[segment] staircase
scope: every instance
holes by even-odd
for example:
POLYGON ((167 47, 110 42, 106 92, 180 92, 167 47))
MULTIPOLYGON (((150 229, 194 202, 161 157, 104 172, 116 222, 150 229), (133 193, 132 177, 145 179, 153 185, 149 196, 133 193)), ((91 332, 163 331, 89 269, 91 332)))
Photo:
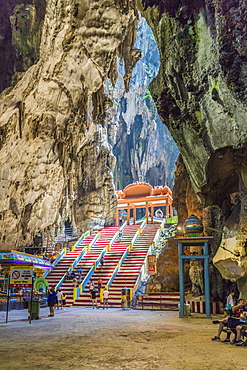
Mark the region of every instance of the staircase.
MULTIPOLYGON (((103 229, 100 233, 100 237, 87 253, 86 253, 73 271, 75 272, 78 278, 78 269, 80 268, 82 269, 81 282, 89 271, 94 263, 97 259, 103 250, 110 242, 113 237, 119 228, 117 227, 110 227, 103 229)), ((67 305, 71 305, 73 302, 73 281, 69 280, 65 280, 60 287, 62 291, 66 296, 66 301, 67 305)))
MULTIPOLYGON (((100 267, 96 270, 91 280, 97 285, 98 280, 101 279, 103 283, 103 286, 106 285, 112 274, 123 254, 133 238, 138 229, 140 225, 130 225, 125 228, 123 232, 123 237, 122 235, 121 242, 118 238, 112 246, 110 250, 105 254, 104 259, 104 265, 102 268, 100 267)), ((82 295, 74 302, 73 306, 84 306, 86 307, 91 306, 91 296, 89 291, 87 287, 82 295)))
POLYGON ((110 293, 109 298, 109 307, 121 307, 121 289, 126 287, 127 288, 134 288, 135 283, 138 277, 143 264, 150 246, 154 238, 156 233, 159 226, 158 224, 147 224, 142 233, 139 237, 131 250, 125 260, 119 272, 113 282, 109 290, 110 293))
MULTIPOLYGON (((159 224, 147 224, 130 250, 111 285, 109 288, 109 307, 121 308, 121 295, 123 288, 134 288, 150 247, 158 230, 159 224)), ((109 250, 104 256, 104 266, 98 266, 91 279, 96 285, 100 278, 103 282, 103 286, 107 284, 127 248, 130 244, 140 225, 127 225, 124 230, 121 239, 117 239, 109 250)), ((119 228, 117 227, 108 227, 100 231, 100 237, 92 247, 82 258, 74 270, 78 278, 78 269, 82 268, 81 282, 99 257, 106 246, 108 245, 119 228)), ((56 285, 61 279, 72 264, 79 255, 84 247, 88 246, 96 235, 90 235, 81 242, 74 251, 67 254, 50 273, 47 278, 49 285, 56 285)), ((176 293, 169 295, 158 293, 152 293, 144 296, 141 302, 136 308, 149 308, 154 309, 154 306, 166 304, 173 309, 178 308, 179 295, 177 299, 176 293)), ((66 296, 66 301, 68 305, 91 307, 91 297, 87 286, 79 298, 73 304, 73 281, 69 280, 65 280, 60 287, 62 291, 66 296)))
POLYGON ((56 286, 63 276, 68 270, 75 260, 79 255, 84 247, 88 246, 95 236, 95 233, 94 235, 90 235, 83 240, 77 247, 74 251, 67 253, 58 263, 54 268, 48 275, 47 277, 48 283, 50 286, 56 286))
POLYGON ((134 308, 135 309, 141 309, 162 310, 167 310, 171 311, 172 310, 177 311, 178 309, 178 305, 180 302, 180 293, 178 292, 170 293, 160 292, 158 293, 148 293, 141 296, 134 308))

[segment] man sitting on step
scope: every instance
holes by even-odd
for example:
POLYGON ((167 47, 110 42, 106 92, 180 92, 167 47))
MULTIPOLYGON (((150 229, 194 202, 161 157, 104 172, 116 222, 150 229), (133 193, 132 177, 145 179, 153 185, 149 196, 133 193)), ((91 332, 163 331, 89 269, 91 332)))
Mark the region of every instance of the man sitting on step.
MULTIPOLYGON (((214 319, 213 324, 219 324, 219 326, 217 334, 213 339, 212 337, 212 341, 221 341, 220 336, 222 332, 225 328, 229 328, 230 329, 234 332, 236 333, 236 340, 233 341, 238 345, 239 345, 240 341, 240 332, 241 328, 240 324, 243 319, 244 318, 240 315, 243 314, 243 310, 246 309, 245 304, 242 299, 240 300, 238 305, 233 307, 232 310, 232 315, 231 317, 227 317, 221 320, 215 320, 214 319)), ((227 338, 223 341, 221 342, 226 343, 230 343, 230 339, 231 331, 229 331, 227 335, 227 338)), ((246 313, 244 310, 244 315, 246 318, 246 313)))

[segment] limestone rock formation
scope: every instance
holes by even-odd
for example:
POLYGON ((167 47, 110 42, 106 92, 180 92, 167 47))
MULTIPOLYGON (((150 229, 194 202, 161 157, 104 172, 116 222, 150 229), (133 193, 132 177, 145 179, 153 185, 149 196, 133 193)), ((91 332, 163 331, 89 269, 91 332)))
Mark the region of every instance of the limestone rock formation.
POLYGON ((136 41, 134 47, 141 51, 141 55, 134 68, 131 77, 128 91, 125 90, 124 83, 124 65, 118 64, 118 77, 114 86, 108 80, 105 87, 106 94, 112 100, 112 106, 107 111, 107 122, 109 141, 113 149, 113 153, 116 158, 116 166, 114 172, 114 181, 117 189, 122 189, 129 184, 138 181, 142 181, 149 182, 153 186, 165 184, 172 188, 174 178, 175 164, 178 154, 178 150, 167 128, 161 121, 157 113, 156 107, 148 88, 151 80, 157 75, 160 64, 159 54, 153 33, 143 17, 140 17, 138 24, 136 35, 136 41))
POLYGON ((46 5, 46 0, 25 0, 8 0, 0 2, 0 46, 1 50, 0 57, 0 92, 12 85, 13 85, 23 76, 24 72, 36 62, 37 62, 39 55, 39 50, 46 5))
MULTIPOLYGON (((236 239, 235 249, 239 251, 243 259, 247 259, 247 195, 247 164, 246 160, 247 148, 247 116, 246 93, 247 85, 246 70, 246 47, 247 43, 246 20, 246 1, 210 0, 175 0, 171 1, 143 0, 143 12, 157 39, 161 56, 161 66, 159 74, 152 84, 151 91, 158 108, 158 112, 169 129, 178 147, 182 157, 195 193, 199 196, 203 209, 203 213, 207 221, 211 217, 212 225, 220 219, 221 223, 220 228, 230 223, 234 217, 234 230, 230 227, 230 231, 234 231, 236 239), (212 218, 211 208, 218 208, 220 217, 212 218), (238 192, 239 205, 232 203, 232 196, 238 192), (211 216, 207 218, 207 212, 211 216)), ((247 270, 241 280, 241 284, 247 280, 247 270)), ((183 183, 179 184, 183 189, 183 183)))
MULTIPOLYGON (((99 227, 113 223, 114 219, 116 200, 113 183, 114 158, 107 140, 105 125, 106 99, 103 93, 104 83, 108 77, 114 82, 116 74, 116 57, 123 59, 125 66, 125 83, 127 87, 131 75, 131 71, 139 55, 139 51, 133 50, 134 36, 138 16, 135 2, 124 1, 48 0, 46 4, 44 20, 40 19, 38 25, 43 25, 39 56, 37 51, 33 61, 29 58, 20 60, 21 72, 27 70, 18 83, 11 89, 3 91, 0 103, 0 135, 1 139, 0 156, 0 203, 0 238, 1 248, 14 249, 32 243, 33 236, 39 231, 49 230, 56 226, 68 216, 81 232, 88 228, 99 227)), ((24 34, 16 27, 18 9, 30 10, 30 17, 37 9, 37 1, 7 1, 5 16, 11 13, 12 35, 22 38, 24 34)), ((2 66, 4 72, 13 75, 2 81, 2 89, 15 83, 11 78, 18 69, 15 59, 11 66, 2 66)), ((10 51, 6 48, 5 61, 11 60, 10 51)), ((39 45, 38 32, 32 35, 39 45)), ((22 41, 14 45, 19 48, 26 43, 22 41)), ((32 44, 27 36, 26 47, 32 44)), ((26 26, 25 19, 21 17, 24 29, 26 26)), ((10 37, 6 29, 5 38, 10 37)), ((38 2, 44 6, 44 2, 38 2)))

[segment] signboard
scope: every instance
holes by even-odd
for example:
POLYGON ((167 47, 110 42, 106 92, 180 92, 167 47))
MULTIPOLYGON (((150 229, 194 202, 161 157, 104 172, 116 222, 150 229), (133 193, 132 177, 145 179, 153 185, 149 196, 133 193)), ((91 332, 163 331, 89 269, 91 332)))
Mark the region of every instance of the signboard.
POLYGON ((155 255, 149 255, 148 258, 148 274, 151 275, 155 275, 157 272, 157 260, 155 255))
POLYGON ((18 265, 14 265, 10 267, 10 282, 9 287, 17 287, 15 286, 21 287, 19 286, 26 287, 32 287, 32 286, 33 266, 31 265, 22 266, 18 265))

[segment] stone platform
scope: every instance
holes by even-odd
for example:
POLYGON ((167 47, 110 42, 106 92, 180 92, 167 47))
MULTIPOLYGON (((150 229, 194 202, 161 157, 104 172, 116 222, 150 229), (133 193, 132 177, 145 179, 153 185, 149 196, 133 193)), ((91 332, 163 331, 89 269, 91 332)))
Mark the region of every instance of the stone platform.
MULTIPOLYGON (((203 315, 195 317, 178 318, 178 312, 139 311, 116 309, 98 309, 73 307, 65 310, 55 310, 55 317, 48 317, 48 308, 41 308, 41 320, 34 320, 30 325, 27 319, 27 310, 13 311, 9 312, 9 322, 5 324, 4 315, 1 311, 0 324, 0 347, 1 351, 0 362, 0 370, 47 369, 65 370, 69 369, 98 370, 150 370, 154 369, 163 370, 178 370, 182 369, 191 370, 247 370, 246 358, 247 354, 247 348, 239 347, 211 341, 211 337, 215 336, 217 327, 203 315)), ((225 339, 224 333, 221 339, 225 339)))

